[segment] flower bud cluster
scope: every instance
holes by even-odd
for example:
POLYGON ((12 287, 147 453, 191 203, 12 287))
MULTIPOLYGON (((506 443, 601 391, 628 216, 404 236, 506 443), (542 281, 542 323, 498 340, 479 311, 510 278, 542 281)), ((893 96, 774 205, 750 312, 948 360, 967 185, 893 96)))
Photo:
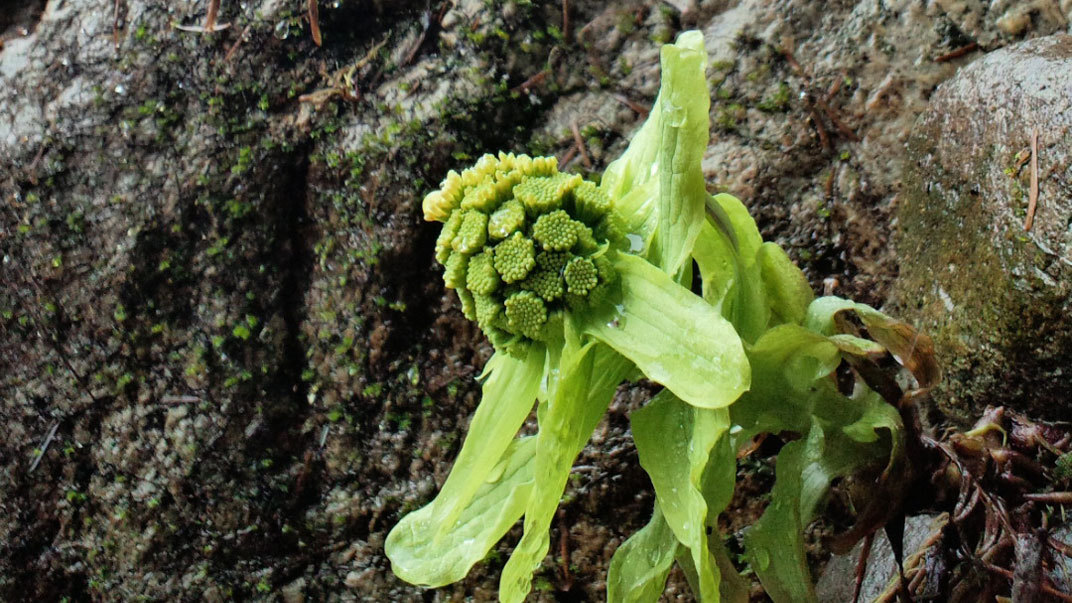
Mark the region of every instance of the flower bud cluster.
POLYGON ((436 259, 445 267, 444 280, 447 287, 457 290, 465 316, 477 322, 496 348, 515 353, 532 341, 548 341, 561 326, 562 312, 580 310, 603 302, 617 276, 606 251, 623 246, 623 226, 608 197, 593 184, 576 175, 559 173, 555 158, 500 153, 498 157, 486 154, 475 165, 459 174, 451 170, 439 189, 427 195, 423 204, 425 219, 445 222, 436 244, 436 259))

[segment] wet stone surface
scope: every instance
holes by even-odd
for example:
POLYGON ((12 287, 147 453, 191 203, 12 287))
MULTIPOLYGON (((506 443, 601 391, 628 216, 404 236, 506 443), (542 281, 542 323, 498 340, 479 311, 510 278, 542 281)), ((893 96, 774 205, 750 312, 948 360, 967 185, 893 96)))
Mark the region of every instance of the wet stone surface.
POLYGON ((1072 419, 1072 294, 1072 36, 1059 35, 1041 38, 995 51, 966 67, 939 87, 909 144, 897 242, 901 269, 895 293, 903 316, 913 319, 936 340, 938 355, 945 368, 946 379, 934 397, 943 412, 964 422, 988 405, 1004 405, 1048 419, 1072 419), (1032 189, 1031 138, 1038 133, 1038 200, 1030 231, 1025 228, 1032 189))

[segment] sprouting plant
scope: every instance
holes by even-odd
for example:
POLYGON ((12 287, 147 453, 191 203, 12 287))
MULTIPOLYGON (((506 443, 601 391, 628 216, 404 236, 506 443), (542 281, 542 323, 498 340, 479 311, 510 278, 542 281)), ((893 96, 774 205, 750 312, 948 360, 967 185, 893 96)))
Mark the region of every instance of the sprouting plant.
POLYGON ((418 585, 439 586, 460 580, 523 515, 525 532, 503 569, 499 595, 503 601, 522 601, 549 546, 549 528, 575 458, 589 438, 621 382, 645 376, 667 388, 630 417, 638 455, 654 486, 656 501, 651 522, 622 545, 610 563, 607 591, 609 601, 657 601, 672 563, 679 562, 702 601, 747 600, 747 588, 723 548, 716 520, 733 495, 737 452, 762 433, 800 433, 780 451, 770 506, 746 537, 749 563, 775 601, 806 601, 814 599, 801 536, 834 478, 877 463, 893 475, 900 463, 901 419, 896 409, 861 382, 851 396, 840 393, 831 375, 844 359, 853 361, 885 354, 884 345, 848 332, 846 315, 853 312, 875 340, 891 345, 904 326, 865 306, 836 298, 814 299, 806 279, 777 245, 763 242, 744 205, 730 195, 707 195, 700 164, 708 139, 709 98, 702 34, 690 31, 662 49, 662 88, 648 119, 623 155, 607 168, 599 185, 559 172, 553 158, 489 154, 460 174, 452 172, 424 201, 425 218, 445 222, 435 250, 447 285, 458 293, 464 314, 477 322, 497 350, 484 369, 482 399, 450 475, 434 501, 401 519, 388 536, 385 547, 398 577, 418 585), (538 435, 517 436, 536 399, 538 435))

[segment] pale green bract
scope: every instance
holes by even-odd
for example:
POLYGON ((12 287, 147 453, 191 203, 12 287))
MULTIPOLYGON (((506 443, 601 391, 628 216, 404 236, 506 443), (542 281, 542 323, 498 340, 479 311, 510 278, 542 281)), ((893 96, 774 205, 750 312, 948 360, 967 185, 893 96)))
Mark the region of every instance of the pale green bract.
POLYGON ((803 436, 782 448, 769 508, 744 538, 748 561, 774 601, 814 601, 815 597, 804 555, 802 531, 817 513, 832 480, 871 463, 891 463, 900 453, 901 423, 897 411, 861 383, 852 397, 840 394, 830 376, 846 356, 873 357, 885 352, 875 341, 835 332, 835 314, 854 311, 864 324, 892 320, 867 307, 833 297, 814 300, 808 281, 778 245, 764 242, 745 206, 731 195, 707 195, 700 163, 708 141, 709 92, 705 76, 706 54, 700 32, 687 32, 661 50, 662 84, 651 113, 622 156, 608 166, 598 187, 558 171, 554 159, 489 154, 463 173, 451 172, 440 189, 425 197, 425 218, 445 222, 436 251, 448 287, 456 289, 466 315, 478 322, 497 350, 484 370, 482 399, 451 472, 435 500, 402 518, 388 535, 385 548, 397 576, 414 584, 435 587, 461 580, 522 516, 525 530, 502 571, 499 598, 508 602, 521 602, 531 590, 532 577, 548 553, 550 526, 574 462, 622 382, 644 376, 667 388, 630 417, 640 462, 651 478, 657 500, 650 523, 621 545, 611 561, 606 587, 609 601, 658 601, 673 562, 678 563, 701 601, 747 601, 749 587, 728 556, 717 521, 734 494, 737 452, 760 433, 796 432, 803 436), (537 401, 538 435, 519 437, 517 432, 537 401))

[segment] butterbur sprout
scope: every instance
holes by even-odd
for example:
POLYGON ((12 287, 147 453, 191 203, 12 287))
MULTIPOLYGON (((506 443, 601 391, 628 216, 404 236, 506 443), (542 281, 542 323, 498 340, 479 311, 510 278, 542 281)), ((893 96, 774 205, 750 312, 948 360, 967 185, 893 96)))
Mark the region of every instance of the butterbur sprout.
POLYGON ((880 344, 834 331, 835 314, 852 311, 864 320, 890 320, 869 308, 836 298, 813 299, 808 282, 777 244, 763 242, 744 205, 732 196, 707 194, 700 163, 708 141, 709 92, 705 76, 706 56, 700 32, 688 32, 662 50, 662 86, 651 112, 623 155, 607 167, 599 184, 559 171, 555 158, 508 154, 485 155, 463 172, 452 171, 423 201, 424 218, 444 224, 434 250, 447 288, 455 290, 465 317, 477 322, 496 350, 482 373, 482 398, 451 471, 435 499, 400 519, 384 544, 395 574, 410 583, 434 587, 460 581, 523 515, 524 532, 503 569, 498 597, 507 602, 521 602, 531 589, 532 575, 548 553, 550 526, 576 456, 588 440, 621 383, 644 376, 666 388, 630 416, 640 462, 651 477, 656 499, 651 522, 621 545, 610 563, 606 593, 609 601, 657 601, 672 563, 682 563, 702 601, 746 600, 748 585, 736 573, 717 534, 717 517, 733 496, 736 452, 760 432, 797 432, 807 436, 783 447, 771 504, 745 542, 753 569, 776 602, 815 600, 803 554, 802 532, 832 480, 860 465, 897 456, 901 421, 895 410, 863 385, 846 398, 829 378, 845 354, 875 354, 880 344), (528 437, 517 434, 537 402, 538 434, 528 437))

